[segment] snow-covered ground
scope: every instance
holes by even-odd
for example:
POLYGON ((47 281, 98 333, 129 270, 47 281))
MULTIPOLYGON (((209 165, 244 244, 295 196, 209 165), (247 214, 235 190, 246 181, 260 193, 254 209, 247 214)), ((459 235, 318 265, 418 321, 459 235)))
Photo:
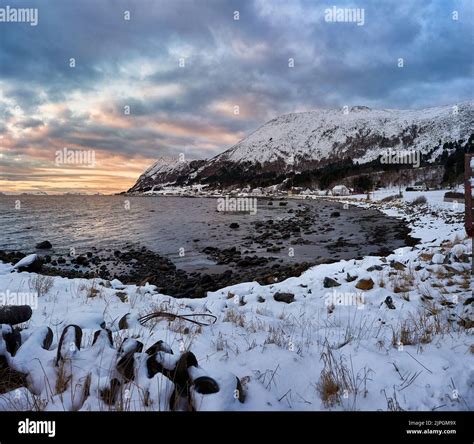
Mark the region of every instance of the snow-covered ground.
MULTIPOLYGON (((127 383, 115 367, 123 338, 133 338, 144 343, 143 350, 162 339, 175 353, 158 352, 155 359, 165 368, 173 368, 178 357, 186 350, 194 352, 199 364, 188 369, 192 381, 203 375, 213 378, 220 388, 217 393, 201 394, 192 385, 187 405, 200 410, 474 410, 474 355, 473 328, 472 293, 472 240, 466 238, 460 215, 464 210, 464 205, 442 202, 444 191, 404 193, 402 200, 381 203, 382 198, 395 194, 395 189, 373 193, 371 202, 361 195, 337 199, 348 204, 376 207, 387 214, 405 218, 413 229, 412 235, 421 239, 419 246, 398 249, 388 258, 372 257, 315 266, 299 277, 264 287, 251 281, 212 292, 204 299, 176 299, 156 292, 153 286, 123 286, 118 282, 42 277, 32 273, 17 273, 10 264, 0 264, 0 294, 39 294, 32 318, 22 332, 23 344, 13 358, 7 355, 10 367, 27 374, 28 389, 22 388, 0 395, 0 410, 25 409, 52 410, 167 410, 174 387, 170 379, 160 373, 148 378, 146 353, 135 353, 134 380, 127 383), (210 326, 199 326, 179 319, 159 318, 142 325, 136 319, 141 315, 157 310, 177 314, 213 314, 218 320, 210 326), (60 335, 67 324, 77 324, 83 331, 81 348, 61 346, 63 361, 55 366, 60 335), (113 377, 122 382, 114 403, 106 404, 99 394, 110 388, 113 377), (106 334, 102 334, 92 347, 93 336, 104 321, 113 334, 113 347, 109 346, 106 334), (40 347, 47 326, 53 330, 54 340, 48 351, 40 347), (407 204, 423 193, 429 205, 412 206, 407 204), (130 312, 126 327, 118 321, 130 312), (242 384, 237 390, 234 374, 242 384)), ((0 341, 0 356, 4 351, 4 344, 0 341)))

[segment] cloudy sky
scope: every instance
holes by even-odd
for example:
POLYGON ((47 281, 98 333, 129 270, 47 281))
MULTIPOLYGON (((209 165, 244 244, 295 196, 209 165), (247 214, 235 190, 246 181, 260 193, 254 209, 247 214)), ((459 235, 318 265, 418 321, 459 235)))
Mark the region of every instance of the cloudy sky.
POLYGON ((79 191, 117 192, 130 187, 142 171, 157 158, 174 158, 183 152, 188 159, 210 157, 226 149, 271 118, 284 113, 356 105, 390 108, 416 108, 448 104, 473 99, 473 2, 442 0, 349 1, 323 0, 60 0, 37 1, 0 0, 0 7, 38 7, 38 24, 0 22, 0 191, 17 192, 40 190, 48 192, 79 191), (364 8, 364 24, 325 22, 325 10, 334 6, 364 8), (57 153, 65 148, 72 152, 94 153, 95 164, 63 164, 57 153), (398 58, 404 58, 404 68, 398 66, 398 58), (453 11, 457 11, 458 20, 453 20, 453 11))

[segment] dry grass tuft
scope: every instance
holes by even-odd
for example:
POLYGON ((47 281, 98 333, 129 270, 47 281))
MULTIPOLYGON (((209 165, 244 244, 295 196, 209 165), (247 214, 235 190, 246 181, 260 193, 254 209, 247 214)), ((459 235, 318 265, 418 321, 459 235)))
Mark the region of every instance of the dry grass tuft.
POLYGON ((229 308, 225 313, 225 315, 223 319, 223 322, 230 322, 236 325, 241 327, 245 327, 245 317, 243 314, 232 308, 229 308))
POLYGON ((82 293, 83 292, 85 293, 86 299, 94 298, 98 296, 101 297, 103 293, 101 285, 100 287, 94 278, 90 282, 86 281, 82 283, 78 286, 78 291, 82 293))
POLYGON ((449 252, 455 245, 463 243, 463 239, 457 232, 455 236, 455 237, 452 241, 450 240, 444 241, 441 243, 441 247, 447 252, 449 252))
POLYGON ((264 342, 265 345, 270 344, 274 344, 282 348, 288 347, 289 342, 288 339, 286 332, 284 331, 282 327, 276 327, 270 326, 269 328, 267 337, 264 342))
POLYGON ((57 376, 55 386, 55 390, 56 394, 60 394, 64 393, 67 389, 71 380, 72 376, 70 372, 65 368, 67 364, 68 360, 66 360, 61 361, 61 362, 57 372, 57 376))
POLYGON ((458 286, 461 288, 467 290, 471 288, 472 280, 470 274, 465 274, 462 279, 462 283, 458 286))
POLYGON ((326 407, 331 407, 337 404, 341 404, 343 399, 348 399, 351 394, 352 402, 351 408, 355 410, 357 397, 362 391, 364 398, 367 393, 367 382, 372 371, 366 367, 362 368, 356 375, 352 365, 352 359, 350 362, 350 368, 342 355, 337 360, 333 352, 327 341, 325 343, 325 351, 320 355, 324 363, 324 367, 321 373, 320 379, 316 385, 316 389, 320 395, 323 402, 326 407))
POLYGON ((416 206, 421 205, 423 205, 427 203, 427 198, 423 195, 421 195, 417 197, 411 202, 410 201, 410 205, 416 206))
POLYGON ((377 283, 380 288, 385 288, 386 285, 384 273, 380 273, 377 278, 377 283))
POLYGON ((425 253, 421 253, 419 256, 420 259, 426 262, 431 262, 432 259, 434 255, 434 253, 429 253, 423 252, 425 253))
POLYGON ((398 331, 393 331, 392 340, 392 344, 395 348, 401 345, 411 345, 426 344, 432 342, 435 335, 447 334, 452 332, 453 328, 451 324, 446 318, 442 317, 440 311, 432 304, 426 304, 424 309, 420 310, 415 314, 410 314, 408 318, 401 323, 398 331))
POLYGON ((340 388, 334 377, 332 373, 325 371, 321 372, 321 378, 317 385, 317 389, 325 406, 332 406, 338 402, 340 388))
POLYGON ((6 393, 11 391, 20 387, 26 386, 26 376, 23 374, 7 366, 0 362, 0 394, 6 393))
POLYGON ((30 290, 36 293, 39 298, 49 293, 54 284, 54 277, 46 275, 36 275, 31 277, 28 282, 30 290))
POLYGON ((412 290, 415 282, 415 276, 413 270, 410 268, 404 269, 406 270, 399 271, 395 274, 389 274, 389 277, 392 282, 392 285, 394 293, 407 293, 412 290))

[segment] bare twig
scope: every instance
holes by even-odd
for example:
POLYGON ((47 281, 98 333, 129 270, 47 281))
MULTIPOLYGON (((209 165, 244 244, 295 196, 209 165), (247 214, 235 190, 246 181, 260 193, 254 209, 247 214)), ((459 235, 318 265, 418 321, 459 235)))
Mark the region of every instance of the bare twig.
POLYGON ((406 353, 422 366, 424 368, 432 374, 433 372, 425 366, 419 361, 415 358, 407 351, 406 352, 406 353))

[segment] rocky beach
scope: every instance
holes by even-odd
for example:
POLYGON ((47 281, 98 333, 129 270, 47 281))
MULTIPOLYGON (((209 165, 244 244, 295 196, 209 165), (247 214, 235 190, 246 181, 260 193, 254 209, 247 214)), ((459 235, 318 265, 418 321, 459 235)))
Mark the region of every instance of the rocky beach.
POLYGON ((218 227, 210 227, 208 238, 192 238, 193 249, 209 261, 205 267, 181 267, 180 255, 163 255, 145 246, 127 243, 120 249, 99 249, 93 246, 81 254, 59 254, 51 253, 53 246, 49 240, 40 241, 30 251, 12 251, 0 250, 0 262, 15 263, 32 253, 38 254, 38 260, 32 269, 46 275, 74 278, 99 278, 111 280, 116 279, 129 285, 154 284, 162 292, 179 298, 188 297, 204 297, 207 292, 242 282, 255 281, 264 284, 271 284, 299 275, 313 265, 335 262, 343 258, 361 258, 366 254, 388 255, 396 246, 413 245, 417 242, 409 234, 409 229, 404 223, 372 210, 363 210, 324 200, 303 202, 297 200, 263 199, 259 205, 275 209, 275 215, 262 218, 254 218, 242 226, 234 222, 232 215, 228 215, 229 222, 218 227), (236 246, 223 247, 221 242, 230 232, 236 240, 236 246))

